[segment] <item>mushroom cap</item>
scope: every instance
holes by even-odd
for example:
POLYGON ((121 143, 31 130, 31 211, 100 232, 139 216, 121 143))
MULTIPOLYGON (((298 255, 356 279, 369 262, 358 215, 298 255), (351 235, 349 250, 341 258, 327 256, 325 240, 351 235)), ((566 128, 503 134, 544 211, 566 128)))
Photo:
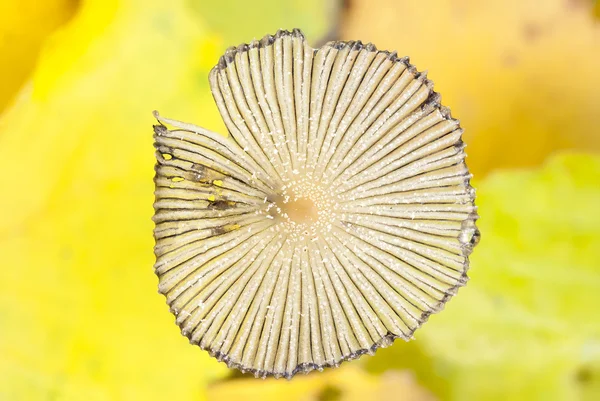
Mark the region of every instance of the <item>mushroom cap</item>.
POLYGON ((212 93, 230 135, 226 137, 194 125, 155 115, 160 124, 154 126, 157 164, 155 182, 155 271, 159 278, 159 291, 165 295, 183 335, 229 366, 261 376, 292 377, 295 373, 331 367, 390 344, 396 338, 409 340, 430 314, 438 312, 467 280, 468 257, 480 237, 474 221, 478 218, 459 123, 442 104, 430 81, 404 58, 359 42, 331 42, 318 49, 309 47, 299 29, 227 49, 209 76, 212 93))

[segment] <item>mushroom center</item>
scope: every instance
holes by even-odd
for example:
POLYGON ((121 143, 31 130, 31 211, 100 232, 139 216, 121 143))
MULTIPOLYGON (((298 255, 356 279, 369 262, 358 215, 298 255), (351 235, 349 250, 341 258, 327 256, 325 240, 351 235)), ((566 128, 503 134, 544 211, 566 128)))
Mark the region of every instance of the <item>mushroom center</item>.
POLYGON ((277 230, 281 229, 290 236, 290 240, 302 240, 306 238, 313 238, 326 233, 331 229, 336 213, 337 205, 330 193, 319 185, 305 178, 288 182, 271 200, 266 208, 269 218, 276 219, 278 224, 277 230))
POLYGON ((283 213, 287 215, 290 220, 297 224, 308 223, 314 223, 318 218, 318 209, 313 200, 309 198, 302 197, 302 198, 291 199, 286 201, 285 198, 276 203, 283 213))

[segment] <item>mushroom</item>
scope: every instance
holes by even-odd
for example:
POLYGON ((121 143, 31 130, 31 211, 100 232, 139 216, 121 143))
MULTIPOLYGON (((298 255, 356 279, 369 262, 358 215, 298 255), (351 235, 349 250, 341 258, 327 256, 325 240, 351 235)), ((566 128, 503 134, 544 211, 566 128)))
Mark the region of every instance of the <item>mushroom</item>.
POLYGON ((458 120, 453 119, 424 73, 418 72, 408 59, 357 41, 328 43, 319 49, 310 48, 297 28, 227 50, 209 76, 212 93, 229 133, 227 137, 187 123, 154 115, 160 124, 153 126, 157 161, 155 183, 155 271, 159 278, 159 291, 164 294, 183 335, 229 366, 258 376, 292 377, 295 373, 331 367, 390 344, 397 338, 409 340, 417 329, 467 282, 468 257, 480 237, 474 221, 478 218, 458 120))

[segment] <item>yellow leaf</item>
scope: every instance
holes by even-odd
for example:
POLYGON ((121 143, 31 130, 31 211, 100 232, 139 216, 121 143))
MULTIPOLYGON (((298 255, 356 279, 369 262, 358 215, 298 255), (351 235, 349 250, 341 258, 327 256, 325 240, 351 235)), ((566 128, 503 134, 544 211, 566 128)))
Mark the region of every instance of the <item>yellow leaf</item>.
POLYGON ((0 88, 0 113, 4 110, 27 79, 35 66, 40 49, 46 37, 71 18, 76 10, 78 0, 48 0, 44 1, 28 0, 11 1, 7 0, 0 3, 0 53, 2 57, 2 63, 0 63, 0 74, 2 81, 0 88))
POLYGON ((320 400, 325 401, 361 401, 368 400, 391 401, 433 401, 434 399, 430 393, 419 386, 414 377, 409 371, 390 371, 378 376, 367 373, 360 368, 359 364, 347 364, 338 369, 312 373, 305 376, 298 376, 290 381, 270 378, 263 380, 257 380, 253 378, 245 378, 220 382, 209 387, 208 394, 208 399, 212 401, 225 400, 266 401, 275 401, 283 399, 290 401, 320 400))
MULTIPOLYGON (((209 128, 221 130, 222 123, 208 88, 208 72, 229 43, 221 31, 214 30, 188 0, 92 0, 83 2, 74 19, 46 43, 37 66, 30 78, 31 86, 0 117, 0 167, 4 172, 0 202, 0 252, 2 259, 0 283, 0 399, 122 400, 205 399, 207 382, 226 376, 229 371, 206 353, 188 344, 175 326, 162 297, 156 293, 157 281, 152 271, 153 260, 152 217, 154 151, 152 145, 152 110, 157 109, 178 118, 201 121, 209 128)), ((267 26, 293 27, 307 22, 307 13, 300 19, 288 5, 285 13, 279 13, 279 20, 248 20, 244 27, 265 35, 267 26)), ((194 5, 201 11, 207 7, 219 7, 219 15, 225 15, 233 4, 214 3, 194 5)), ((322 36, 329 28, 316 22, 311 27, 314 37, 322 36)), ((278 7, 279 2, 273 1, 256 7, 278 7)), ((247 7, 240 0, 233 7, 247 7)), ((319 7, 312 14, 323 12, 319 7)))
POLYGON ((465 132, 464 140, 468 145, 468 163, 475 176, 502 167, 539 165, 551 152, 560 149, 579 149, 587 151, 600 151, 600 73, 600 26, 592 15, 592 2, 586 0, 578 1, 551 0, 543 1, 529 0, 481 1, 477 0, 435 1, 356 0, 351 2, 349 10, 342 26, 343 38, 374 42, 381 49, 397 50, 400 56, 408 55, 419 70, 427 69, 444 104, 450 106, 455 117, 460 119, 465 132))

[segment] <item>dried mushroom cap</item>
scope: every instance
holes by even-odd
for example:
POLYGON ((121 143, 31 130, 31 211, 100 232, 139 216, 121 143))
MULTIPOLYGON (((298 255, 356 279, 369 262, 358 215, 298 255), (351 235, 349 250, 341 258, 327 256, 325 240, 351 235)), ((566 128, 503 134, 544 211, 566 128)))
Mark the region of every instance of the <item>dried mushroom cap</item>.
POLYGON ((157 151, 155 216, 156 264, 160 292, 165 295, 184 336, 230 366, 262 376, 290 377, 296 373, 331 367, 390 344, 395 338, 410 339, 417 328, 467 282, 468 257, 479 238, 476 209, 459 124, 442 105, 429 80, 405 59, 360 42, 332 42, 316 50, 308 46, 301 32, 294 29, 228 50, 210 74, 211 91, 230 134, 227 138, 194 125, 163 118, 156 113, 155 144, 157 151))

